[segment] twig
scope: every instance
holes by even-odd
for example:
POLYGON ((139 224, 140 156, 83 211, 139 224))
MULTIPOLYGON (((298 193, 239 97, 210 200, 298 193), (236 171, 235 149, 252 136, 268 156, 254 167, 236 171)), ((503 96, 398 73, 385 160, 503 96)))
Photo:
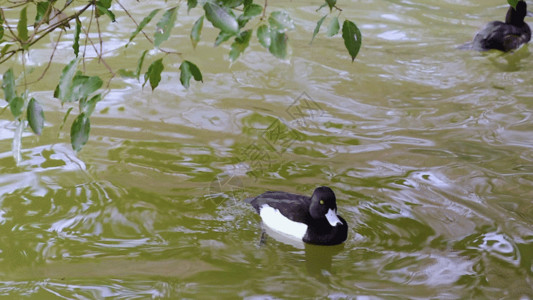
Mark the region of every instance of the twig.
POLYGON ((0 64, 1 64, 8 60, 15 54, 18 52, 23 50, 21 47, 20 49, 14 50, 7 52, 10 54, 8 55, 4 58, 5 59, 0 60, 0 64))
MULTIPOLYGON (((11 28, 11 26, 9 26, 8 21, 5 17, 4 12, 2 8, 0 8, 0 12, 2 19, 6 25, 13 38, 14 41, 18 41, 15 34, 11 28)), ((15 54, 20 51, 22 51, 22 48, 18 48, 20 49, 8 51, 9 55, 4 58, 5 59, 0 60, 0 64, 3 63, 8 60, 15 54)))
POLYGON ((9 7, 6 7, 10 9, 19 7, 27 4, 27 1, 20 1, 20 3, 16 3, 15 1, 10 1, 10 2, 15 4, 9 7))
MULTIPOLYGON (((98 50, 97 52, 95 48, 95 50, 98 57, 99 62, 102 60, 102 56, 104 51, 103 48, 103 41, 102 39, 100 25, 99 20, 99 16, 96 16, 96 22, 98 34, 100 49, 100 54, 98 54, 98 50)), ((97 8, 98 7, 95 7, 95 12, 97 8)))
POLYGON ((53 50, 48 63, 40 77, 34 81, 29 83, 29 84, 33 84, 36 83, 42 79, 47 72, 50 67, 55 53, 57 49, 57 47, 61 39, 61 38, 63 31, 59 31, 59 36, 53 48, 53 50))
POLYGON ((265 1, 263 9, 263 13, 261 17, 261 20, 264 20, 266 15, 266 11, 268 4, 268 0, 265 0, 265 1))
MULTIPOLYGON (((26 60, 24 55, 25 51, 22 51, 21 58, 22 67, 23 71, 22 73, 23 75, 24 93, 25 95, 27 90, 27 86, 26 69, 26 60)), ((27 99, 27 94, 26 97, 23 97, 25 102, 27 99)))
MULTIPOLYGON (((139 25, 133 17, 129 12, 120 2, 121 1, 115 0, 115 2, 119 4, 119 5, 128 16, 133 22, 136 26, 137 28, 139 25)), ((141 30, 142 33, 149 42, 153 44, 153 42, 151 38, 143 31, 145 30, 141 30)))
MULTIPOLYGON (((119 5, 137 27, 139 26, 139 25, 133 17, 125 7, 117 0, 114 1, 119 4, 119 5)), ((158 50, 166 54, 171 54, 182 55, 182 53, 174 51, 171 51, 160 48, 158 48, 158 50)), ((151 44, 154 44, 153 40, 148 36, 144 30, 141 30, 141 32, 145 37, 151 44)))
POLYGON ((17 36, 13 31, 8 23, 8 21, 5 17, 5 15, 3 9, 0 8, 0 12, 3 20, 6 25, 6 26, 13 37, 14 39, 15 40, 20 42, 20 41, 17 36))
POLYGON ((115 73, 109 65, 108 65, 103 57, 104 56, 98 55, 98 51, 96 46, 93 42, 91 38, 89 37, 89 33, 84 28, 83 30, 86 35, 86 43, 88 40, 92 46, 95 52, 100 59, 99 58, 99 62, 103 63, 113 76, 115 76, 115 73))
POLYGON ((82 56, 83 68, 85 72, 86 67, 85 64, 85 59, 86 55, 88 38, 89 38, 88 31, 89 33, 92 25, 92 22, 95 14, 95 10, 96 8, 95 6, 93 10, 91 10, 91 15, 89 20, 89 24, 87 28, 87 30, 83 30, 85 34, 84 50, 82 56))

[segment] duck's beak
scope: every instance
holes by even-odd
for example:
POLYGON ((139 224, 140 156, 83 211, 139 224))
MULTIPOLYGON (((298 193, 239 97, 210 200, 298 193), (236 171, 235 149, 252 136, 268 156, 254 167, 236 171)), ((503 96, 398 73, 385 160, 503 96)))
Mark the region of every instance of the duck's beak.
POLYGON ((332 209, 329 209, 325 216, 326 216, 326 218, 330 224, 331 226, 342 225, 342 223, 336 214, 336 211, 332 209))

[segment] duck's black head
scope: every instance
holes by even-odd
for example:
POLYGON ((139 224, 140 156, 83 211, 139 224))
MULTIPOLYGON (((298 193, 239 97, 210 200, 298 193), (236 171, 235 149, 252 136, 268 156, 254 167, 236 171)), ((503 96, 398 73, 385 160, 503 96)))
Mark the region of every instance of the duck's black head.
POLYGON ((516 9, 511 6, 510 6, 506 16, 506 20, 505 23, 514 25, 519 26, 523 24, 524 24, 524 19, 527 14, 527 5, 525 1, 521 0, 516 4, 516 9))
POLYGON ((311 204, 309 208, 309 212, 312 218, 316 219, 320 219, 327 218, 330 224, 334 227, 337 223, 341 223, 338 219, 336 215, 337 210, 336 199, 334 192, 328 187, 323 186, 315 189, 315 190, 311 198, 311 204))

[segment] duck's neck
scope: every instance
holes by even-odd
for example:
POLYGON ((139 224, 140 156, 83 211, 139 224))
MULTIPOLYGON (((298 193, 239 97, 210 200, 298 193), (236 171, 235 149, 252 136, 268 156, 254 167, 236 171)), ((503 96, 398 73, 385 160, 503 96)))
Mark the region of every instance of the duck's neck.
POLYGON ((524 19, 527 13, 527 6, 525 2, 523 1, 519 1, 516 6, 516 9, 510 6, 508 11, 506 15, 506 19, 505 23, 517 26, 523 25, 524 23, 524 19))

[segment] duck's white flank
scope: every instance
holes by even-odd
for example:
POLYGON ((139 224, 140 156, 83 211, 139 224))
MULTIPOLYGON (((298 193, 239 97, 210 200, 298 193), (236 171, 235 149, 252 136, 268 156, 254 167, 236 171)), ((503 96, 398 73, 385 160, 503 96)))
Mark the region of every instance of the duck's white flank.
POLYGON ((260 209, 260 216, 264 224, 270 228, 281 233, 285 234, 298 239, 302 239, 306 232, 308 227, 306 224, 295 222, 282 215, 278 209, 273 208, 266 204, 263 204, 260 209))

